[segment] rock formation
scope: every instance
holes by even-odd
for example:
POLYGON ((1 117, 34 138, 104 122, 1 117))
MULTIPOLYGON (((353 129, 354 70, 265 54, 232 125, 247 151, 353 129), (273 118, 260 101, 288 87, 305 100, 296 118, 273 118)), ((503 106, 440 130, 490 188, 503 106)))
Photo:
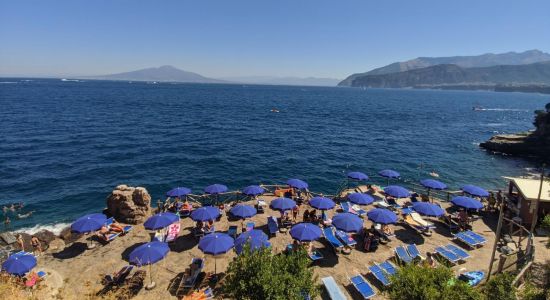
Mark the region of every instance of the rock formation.
POLYGON ((150 207, 151 197, 146 189, 142 187, 129 187, 126 185, 118 185, 107 199, 107 212, 111 215, 118 221, 129 224, 136 224, 144 222, 150 213, 150 207))
POLYGON ((534 123, 536 130, 525 133, 502 135, 495 135, 489 140, 479 145, 481 147, 494 152, 524 156, 535 156, 545 161, 550 161, 550 102, 545 107, 546 111, 539 110, 534 113, 536 114, 534 123))

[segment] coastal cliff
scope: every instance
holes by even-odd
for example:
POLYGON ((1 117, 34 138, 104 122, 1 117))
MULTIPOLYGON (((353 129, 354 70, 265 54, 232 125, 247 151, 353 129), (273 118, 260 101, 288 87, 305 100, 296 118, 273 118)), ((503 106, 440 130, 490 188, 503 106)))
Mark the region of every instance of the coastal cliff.
POLYGON ((539 110, 535 111, 535 121, 534 119, 535 130, 524 133, 501 135, 495 135, 485 142, 480 144, 481 147, 490 151, 508 154, 524 156, 536 156, 546 161, 550 161, 550 102, 545 106, 545 110, 539 110))

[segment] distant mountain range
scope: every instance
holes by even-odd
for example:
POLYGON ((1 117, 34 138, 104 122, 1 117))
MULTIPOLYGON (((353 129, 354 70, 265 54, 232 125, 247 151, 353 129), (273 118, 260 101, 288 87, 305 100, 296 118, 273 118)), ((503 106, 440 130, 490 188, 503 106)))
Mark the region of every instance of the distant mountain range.
POLYGON ((230 77, 220 78, 223 80, 236 83, 254 84, 277 85, 287 85, 310 86, 335 86, 342 80, 333 78, 302 77, 286 77, 264 76, 242 76, 240 77, 230 77))
MULTIPOLYGON (((501 65, 520 65, 531 64, 539 62, 550 61, 550 54, 542 52, 538 50, 531 50, 520 53, 514 52, 495 54, 490 53, 476 56, 463 56, 441 57, 421 57, 403 62, 398 62, 363 73, 352 74, 337 85, 342 86, 360 86, 354 81, 362 77, 374 75, 382 75, 394 73, 405 72, 412 70, 430 67, 437 65, 455 65, 461 68, 466 68, 487 67, 501 65)), ((440 71, 445 67, 427 70, 440 71)), ((427 75, 427 71, 421 74, 427 75)), ((365 82, 364 78, 361 82, 365 82)))
POLYGON ((198 83, 227 83, 226 81, 205 77, 199 74, 178 69, 172 66, 165 65, 157 68, 149 68, 133 71, 114 74, 106 75, 84 77, 87 79, 113 80, 136 81, 145 81, 168 82, 198 83))

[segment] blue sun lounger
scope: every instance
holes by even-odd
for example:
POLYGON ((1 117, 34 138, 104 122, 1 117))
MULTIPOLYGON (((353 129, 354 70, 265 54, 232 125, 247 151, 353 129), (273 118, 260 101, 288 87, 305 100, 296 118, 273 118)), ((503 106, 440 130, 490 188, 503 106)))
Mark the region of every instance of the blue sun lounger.
POLYGON ((411 258, 415 259, 418 258, 423 259, 423 257, 420 253, 416 245, 417 244, 408 244, 406 247, 407 251, 411 258))
POLYGON ((476 247, 481 244, 478 242, 473 238, 469 235, 465 234, 465 232, 459 232, 453 236, 455 237, 453 238, 457 239, 467 245, 472 248, 476 248, 476 247))
POLYGON ((372 287, 370 285, 365 279, 362 275, 358 274, 350 279, 355 289, 360 293, 364 300, 365 299, 369 299, 375 295, 376 294, 372 287))
POLYGON ((324 257, 320 251, 316 249, 314 249, 312 253, 309 256, 309 258, 313 261, 322 260, 324 257))
POLYGON ((386 261, 382 263, 380 265, 389 276, 394 275, 397 273, 397 269, 395 265, 393 265, 390 261, 386 261))
POLYGON ((463 261, 469 258, 470 258, 470 256, 468 252, 467 252, 463 249, 453 244, 448 244, 446 247, 447 249, 457 255, 463 261))
POLYGON ((332 276, 328 276, 330 277, 325 277, 321 279, 326 289, 330 299, 335 300, 346 300, 347 298, 340 288, 339 287, 336 282, 332 276))
POLYGON ((440 246, 435 248, 435 252, 448 261, 453 264, 455 264, 462 259, 459 256, 443 247, 440 246))
POLYGON ((477 233, 476 233, 472 231, 466 231, 463 233, 475 240, 478 244, 483 244, 487 242, 486 238, 477 233))
POLYGON ((327 227, 323 228, 323 231, 325 239, 329 242, 335 252, 336 254, 340 248, 341 249, 342 249, 344 245, 337 239, 333 232, 332 227, 327 227))
POLYGON ((352 247, 350 246, 354 246, 358 243, 350 235, 340 230, 336 230, 336 236, 346 245, 352 247))
POLYGON ((351 207, 350 202, 340 202, 340 205, 344 213, 345 212, 351 212, 351 207))
POLYGON ((412 263, 413 259, 406 250, 403 246, 399 246, 395 248, 395 254, 398 260, 406 264, 412 263))
POLYGON ((237 226, 229 226, 227 233, 230 236, 234 238, 236 238, 237 234, 238 228, 237 226))
POLYGON ((277 219, 273 216, 271 216, 267 218, 268 220, 268 228, 271 235, 275 235, 279 230, 277 219))
POLYGON ((385 272, 380 266, 375 264, 375 265, 370 266, 368 267, 370 271, 376 279, 386 287, 390 285, 390 281, 385 272))

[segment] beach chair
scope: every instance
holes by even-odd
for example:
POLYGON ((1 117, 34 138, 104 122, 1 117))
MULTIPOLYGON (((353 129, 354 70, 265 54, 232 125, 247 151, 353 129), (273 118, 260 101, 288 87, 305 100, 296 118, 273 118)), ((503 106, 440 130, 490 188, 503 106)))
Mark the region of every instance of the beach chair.
POLYGON ((346 300, 347 298, 338 285, 332 276, 328 276, 321 279, 330 299, 335 300, 346 300))
POLYGON ((464 261, 470 257, 469 253, 463 249, 453 244, 448 244, 445 248, 452 252, 459 257, 460 257, 460 259, 464 261))
POLYGON ((466 231, 463 233, 475 240, 478 245, 480 245, 486 243, 486 238, 479 234, 469 230, 470 231, 466 231))
POLYGON ((332 221, 324 211, 323 211, 321 215, 322 217, 322 222, 324 226, 330 226, 332 223, 332 221))
POLYGON ((315 261, 322 260, 324 257, 320 251, 314 248, 311 254, 309 254, 309 258, 313 261, 315 261))
POLYGON ((454 253, 450 251, 445 248, 440 246, 435 248, 435 252, 452 264, 455 264, 457 263, 462 259, 454 253))
POLYGON ((341 241, 347 246, 354 247, 357 243, 354 238, 350 235, 340 230, 336 230, 335 232, 337 237, 341 241))
POLYGON ((359 216, 363 216, 367 214, 368 213, 359 206, 360 205, 355 204, 351 206, 351 209, 359 216))
POLYGON ((204 259, 200 258, 192 258, 192 260, 189 268, 185 273, 183 279, 182 277, 182 282, 181 286, 184 288, 193 288, 195 285, 197 279, 204 267, 204 259))
POLYGON ((340 206, 343 212, 351 212, 350 202, 347 202, 343 201, 345 202, 340 202, 340 206))
POLYGON ((389 208, 393 207, 385 201, 383 200, 379 201, 374 202, 374 206, 381 208, 391 209, 389 208))
POLYGON ((415 221, 423 227, 427 229, 431 229, 435 228, 434 224, 423 219, 419 213, 415 212, 411 212, 410 214, 414 221, 415 221))
POLYGON ((108 234, 106 239, 100 239, 104 242, 109 243, 115 239, 120 235, 122 234, 120 233, 111 233, 113 234, 108 234))
POLYGON ((376 223, 374 227, 375 231, 381 236, 387 239, 388 241, 391 240, 392 237, 395 237, 395 234, 388 234, 382 231, 382 225, 378 223, 376 223))
POLYGON ((392 198, 386 198, 386 203, 388 203, 393 209, 398 210, 402 208, 402 206, 397 203, 396 199, 392 198))
POLYGON ((443 223, 448 227, 450 232, 456 231, 460 229, 460 228, 459 224, 452 219, 450 215, 440 216, 439 220, 443 223))
POLYGON ((414 220, 410 214, 403 216, 403 223, 408 226, 408 227, 421 234, 427 230, 426 228, 422 226, 414 220))
POLYGON ((108 227, 110 225, 114 223, 114 218, 113 217, 106 219, 106 220, 104 224, 104 225, 108 227))
POLYGON ((375 264, 375 265, 370 266, 368 267, 371 273, 382 285, 386 287, 390 285, 390 281, 385 272, 380 266, 375 264))
POLYGON ((380 266, 387 274, 391 276, 396 274, 397 272, 397 267, 389 261, 387 260, 380 264, 380 266))
POLYGON ((126 265, 113 275, 106 275, 104 279, 104 284, 107 285, 118 285, 122 284, 129 275, 135 266, 131 265, 126 265))
POLYGON ((332 247, 335 253, 338 253, 339 249, 340 251, 342 250, 344 246, 336 237, 333 232, 332 227, 326 227, 324 228, 323 229, 323 233, 325 238, 329 243, 332 247))
POLYGON ((394 249, 394 250, 396 257, 398 260, 406 264, 412 263, 413 259, 406 250, 403 246, 399 246, 394 249))
POLYGON ((248 222, 246 225, 246 230, 247 232, 253 230, 255 226, 255 223, 253 222, 248 222))
POLYGON ((278 223, 276 217, 272 216, 271 216, 267 218, 268 222, 268 226, 269 232, 271 235, 276 235, 276 234, 279 230, 278 223))
POLYGON ((412 259, 418 258, 422 260, 425 258, 420 254, 420 253, 418 249, 416 244, 408 244, 406 247, 408 253, 410 257, 414 258, 412 259))
POLYGON ((472 248, 476 248, 479 244, 477 241, 470 236, 465 234, 464 232, 459 232, 453 236, 455 237, 453 238, 457 239, 467 245, 472 248))
POLYGON ((358 275, 351 277, 350 280, 355 289, 360 293, 364 300, 365 299, 369 299, 373 297, 376 293, 370 285, 361 274, 358 274, 358 275))
POLYGON ((234 238, 236 238, 238 229, 238 226, 236 226, 232 225, 234 226, 229 226, 227 233, 230 236, 234 238))

